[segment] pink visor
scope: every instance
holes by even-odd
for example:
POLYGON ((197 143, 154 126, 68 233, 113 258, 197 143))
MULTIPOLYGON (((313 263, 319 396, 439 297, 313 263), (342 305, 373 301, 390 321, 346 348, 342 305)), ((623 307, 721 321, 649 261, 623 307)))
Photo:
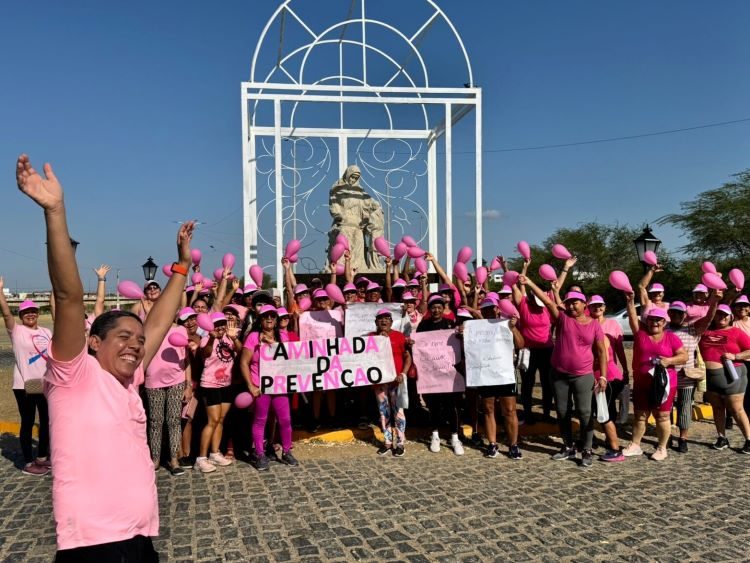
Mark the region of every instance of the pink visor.
POLYGON ((586 300, 586 299, 585 295, 580 292, 574 291, 571 291, 567 292, 563 301, 575 300, 579 300, 584 302, 585 304, 586 300))
POLYGON ((666 320, 669 320, 668 312, 663 309, 657 307, 653 307, 646 312, 646 318, 650 317, 654 317, 666 320))
POLYGON ((663 285, 659 283, 653 283, 648 290, 648 293, 651 293, 664 292, 665 290, 663 285))

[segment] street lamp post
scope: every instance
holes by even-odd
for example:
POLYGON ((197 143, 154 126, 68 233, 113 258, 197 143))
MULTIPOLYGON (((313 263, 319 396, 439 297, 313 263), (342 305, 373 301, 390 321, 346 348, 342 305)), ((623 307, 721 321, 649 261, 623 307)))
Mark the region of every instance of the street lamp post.
POLYGON ((150 255, 147 260, 142 266, 144 277, 147 282, 154 280, 158 267, 150 255))
POLYGON ((648 265, 644 260, 644 256, 647 251, 651 251, 656 253, 662 241, 656 237, 652 232, 648 224, 647 224, 640 235, 633 241, 637 252, 638 258, 644 267, 644 271, 648 269, 648 265))

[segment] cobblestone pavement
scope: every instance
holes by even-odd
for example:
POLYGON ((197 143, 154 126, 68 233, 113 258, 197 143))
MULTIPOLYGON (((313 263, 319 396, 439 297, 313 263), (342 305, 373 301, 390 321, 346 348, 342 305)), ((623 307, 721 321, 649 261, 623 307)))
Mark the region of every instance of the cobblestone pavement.
MULTIPOLYGON (((406 458, 378 457, 372 444, 300 445, 295 449, 302 466, 295 469, 273 463, 270 471, 261 475, 243 462, 206 476, 192 472, 175 479, 162 470, 158 475, 162 534, 155 544, 164 561, 492 561, 642 561, 738 561, 750 559, 750 529, 746 523, 750 508, 750 457, 731 450, 711 450, 712 425, 695 424, 697 438, 686 455, 672 453, 664 463, 653 462, 644 457, 617 464, 597 463, 586 471, 572 461, 551 462, 557 441, 527 438, 521 462, 503 456, 489 460, 470 447, 461 459, 444 447, 439 454, 431 454, 424 443, 408 442, 406 458)), ((0 474, 2 495, 0 517, 0 561, 50 561, 56 549, 50 501, 50 478, 24 477, 13 464, 18 462, 17 439, 6 435, 1 438, 0 474)), ((729 434, 733 446, 741 446, 741 436, 735 430, 729 434)))

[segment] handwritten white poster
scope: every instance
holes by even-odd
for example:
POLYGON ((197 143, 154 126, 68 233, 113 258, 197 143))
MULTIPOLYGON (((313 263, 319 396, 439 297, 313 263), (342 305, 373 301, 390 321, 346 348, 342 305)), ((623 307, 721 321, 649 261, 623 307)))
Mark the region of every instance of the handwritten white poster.
POLYGON ((491 319, 465 321, 464 326, 464 334, 466 374, 466 387, 477 387, 495 385, 515 384, 516 380, 513 359, 513 336, 507 320, 491 319))
POLYGON ((300 340, 304 341, 322 339, 337 338, 343 336, 343 313, 342 309, 334 309, 326 311, 307 311, 302 313, 299 318, 300 340))
POLYGON ((384 309, 390 310, 393 319, 392 330, 401 331, 402 309, 401 303, 356 303, 347 306, 344 331, 345 336, 349 337, 366 335, 376 330, 375 319, 377 311, 384 309))
POLYGON ((464 378, 456 370, 455 366, 461 358, 461 345, 453 329, 424 332, 415 332, 410 336, 414 341, 412 348, 412 355, 418 372, 417 389, 420 394, 455 392, 462 392, 465 388, 464 378))

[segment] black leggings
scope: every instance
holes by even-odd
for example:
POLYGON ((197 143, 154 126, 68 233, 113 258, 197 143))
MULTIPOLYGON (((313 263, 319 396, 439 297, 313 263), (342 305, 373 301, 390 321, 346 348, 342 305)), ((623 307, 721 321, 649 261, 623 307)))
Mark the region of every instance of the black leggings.
POLYGON ((546 416, 550 415, 553 404, 553 391, 551 379, 551 357, 553 349, 551 346, 547 348, 530 348, 529 366, 527 370, 521 372, 522 383, 521 388, 521 402, 526 415, 531 414, 532 408, 532 399, 533 389, 536 373, 538 370, 542 393, 543 412, 546 416))
POLYGON ((436 393, 422 395, 429 410, 431 427, 433 431, 438 431, 447 417, 452 433, 460 433, 461 429, 460 409, 462 398, 462 393, 436 393), (445 418, 443 416, 443 411, 445 411, 445 418))
POLYGON ((43 394, 27 394, 25 390, 21 389, 14 389, 13 391, 18 407, 21 423, 19 439, 25 463, 31 463, 34 459, 32 452, 32 432, 37 409, 39 413, 39 436, 37 457, 46 458, 49 454, 49 423, 47 401, 43 394))
POLYGON ((560 432, 566 447, 573 446, 572 426, 573 402, 580 420, 579 433, 579 447, 586 449, 591 449, 593 440, 592 403, 594 380, 593 374, 589 374, 577 376, 559 372, 553 370, 552 377, 556 398, 556 403, 560 432))

